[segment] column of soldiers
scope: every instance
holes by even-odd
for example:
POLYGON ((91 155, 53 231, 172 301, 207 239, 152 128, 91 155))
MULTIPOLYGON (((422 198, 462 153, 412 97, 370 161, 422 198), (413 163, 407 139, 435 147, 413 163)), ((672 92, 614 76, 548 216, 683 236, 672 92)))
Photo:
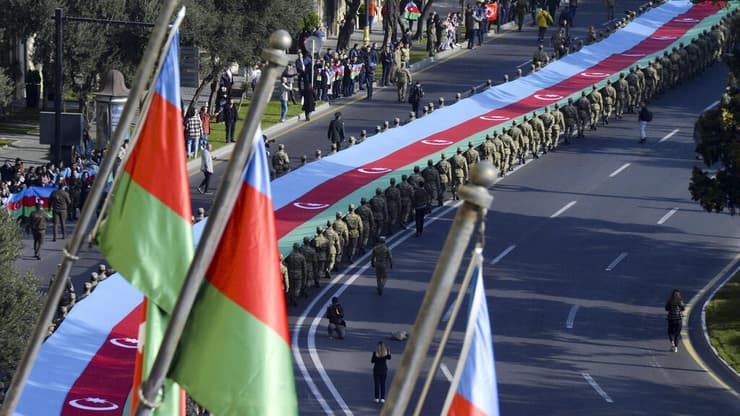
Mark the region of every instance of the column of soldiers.
POLYGON ((728 45, 733 45, 728 27, 731 19, 737 19, 738 13, 733 13, 686 45, 682 43, 649 62, 646 66, 636 65, 613 82, 609 80, 602 86, 594 85, 587 91, 583 91, 577 101, 570 98, 562 108, 557 104, 523 116, 521 122, 513 121, 509 127, 487 133, 482 144, 468 143, 468 149, 457 148, 455 155, 449 158, 442 152, 438 163, 428 159, 426 168, 414 167, 411 175, 402 175, 399 183, 392 177, 386 189, 376 188, 375 195, 369 200, 363 197, 359 206, 349 205, 347 215, 337 211, 334 221, 328 221, 325 228, 317 227, 315 238, 304 237, 302 245, 294 244, 292 252, 282 261, 283 279, 290 304, 296 305, 299 297, 308 295, 306 290, 310 283, 319 288, 321 278, 329 278, 345 264, 351 264, 357 257, 381 242, 384 237, 406 227, 413 220, 415 193, 424 192, 435 206, 442 206, 447 199, 457 200, 459 187, 468 182, 470 169, 482 160, 487 160, 497 167, 501 176, 512 170, 516 162, 525 163, 528 156, 534 158, 558 148, 561 139, 568 145, 572 136, 585 137, 585 129, 596 130, 598 125, 607 126, 611 118, 622 119, 624 113, 633 113, 641 101, 646 101, 687 80, 719 60, 728 45))

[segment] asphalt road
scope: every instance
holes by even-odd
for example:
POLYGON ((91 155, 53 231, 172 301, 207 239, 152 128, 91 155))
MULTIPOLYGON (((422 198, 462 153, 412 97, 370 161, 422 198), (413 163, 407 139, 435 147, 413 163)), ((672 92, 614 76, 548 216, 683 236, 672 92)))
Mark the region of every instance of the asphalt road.
MULTIPOLYGON (((669 415, 680 414, 739 414, 739 398, 718 385, 681 346, 679 353, 669 352, 663 306, 672 288, 680 288, 687 302, 737 255, 740 245, 740 224, 730 215, 705 213, 691 198, 687 191, 691 167, 695 165, 691 135, 695 116, 716 99, 723 86, 726 71, 717 65, 701 77, 653 102, 654 117, 646 146, 637 144, 637 123, 632 115, 526 166, 493 186, 494 204, 487 218, 485 279, 492 321, 502 415, 562 414, 669 415), (493 266, 490 261, 508 249, 508 253, 493 266), (587 380, 598 384, 603 396, 587 380), (678 129, 665 142, 658 141, 678 129)), ((349 326, 349 337, 341 342, 325 336, 326 319, 320 321, 314 338, 304 329, 297 341, 312 378, 329 408, 341 413, 341 406, 325 385, 306 347, 315 342, 315 354, 337 392, 353 414, 376 414, 379 408, 372 401, 371 352, 376 342, 398 329, 410 330, 454 211, 449 211, 430 225, 421 238, 409 238, 410 231, 397 236, 392 277, 382 298, 374 293, 374 275, 364 269, 348 287, 343 278, 318 301, 322 307, 308 310, 305 328, 323 313, 323 303, 340 290, 349 326)), ((437 371, 424 414, 436 414, 450 385, 442 371, 437 371)), ((459 320, 443 363, 453 372, 464 328, 459 320)), ((323 414, 307 386, 300 390, 306 414, 323 414)), ((391 363, 391 376, 404 345, 389 340, 394 357, 391 363)))

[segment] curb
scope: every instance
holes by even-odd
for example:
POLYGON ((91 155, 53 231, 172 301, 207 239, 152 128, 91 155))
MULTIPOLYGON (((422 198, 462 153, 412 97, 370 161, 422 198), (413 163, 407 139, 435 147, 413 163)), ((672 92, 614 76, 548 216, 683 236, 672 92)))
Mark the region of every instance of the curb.
POLYGON ((709 347, 720 364, 726 368, 728 373, 733 376, 735 382, 740 383, 740 374, 723 358, 721 356, 716 349, 711 343, 708 333, 706 322, 706 309, 708 305, 713 299, 717 292, 724 287, 724 285, 732 279, 737 272, 740 271, 740 266, 737 266, 711 291, 702 305, 700 318, 704 339, 708 347, 709 347))

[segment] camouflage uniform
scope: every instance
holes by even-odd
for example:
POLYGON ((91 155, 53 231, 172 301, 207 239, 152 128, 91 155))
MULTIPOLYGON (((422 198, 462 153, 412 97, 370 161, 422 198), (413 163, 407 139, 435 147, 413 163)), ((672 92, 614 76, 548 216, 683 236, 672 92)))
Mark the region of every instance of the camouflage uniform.
POLYGON ((452 187, 453 199, 458 200, 459 198, 457 194, 457 191, 459 187, 467 182, 468 178, 468 166, 467 161, 462 154, 462 150, 458 147, 456 155, 452 159, 453 170, 452 172, 453 176, 452 187))
POLYGON ((284 144, 280 144, 276 153, 272 155, 272 166, 275 173, 278 176, 282 175, 290 170, 290 159, 288 155, 285 150, 284 144))
POLYGON ((553 149, 558 147, 560 139, 560 135, 566 131, 566 126, 564 114, 560 109, 558 104, 556 103, 554 107, 553 114, 555 121, 553 125, 553 132, 552 137, 553 149))
POLYGON ((551 150, 553 147, 553 133, 555 121, 555 118, 551 111, 549 106, 546 106, 543 114, 539 116, 543 126, 544 131, 543 145, 545 146, 545 150, 551 150))
POLYGON ((304 237, 303 242, 303 246, 301 247, 302 253, 306 260, 307 268, 307 272, 303 282, 302 294, 307 297, 308 282, 313 281, 315 287, 319 287, 319 268, 317 251, 315 250, 311 241, 308 237, 304 237))
POLYGON ((341 248, 337 254, 339 262, 343 261, 343 256, 345 256, 347 252, 346 247, 348 243, 349 238, 348 227, 346 223, 343 219, 343 216, 341 212, 337 212, 335 218, 334 229, 338 234, 340 238, 340 246, 341 248))
POLYGON ((379 295, 381 296, 388 277, 388 270, 392 268, 392 255, 385 242, 385 238, 381 237, 377 245, 373 249, 371 260, 371 264, 375 269, 377 285, 377 290, 379 295))
POLYGON ((517 125, 516 121, 512 121, 512 124, 509 133, 515 144, 516 142, 517 154, 513 155, 512 159, 518 159, 520 163, 524 163, 524 156, 527 150, 527 145, 526 147, 524 143, 522 138, 523 134, 522 130, 517 125))
POLYGON ((469 168, 472 168, 476 164, 480 162, 480 155, 478 151, 474 148, 474 144, 470 141, 468 144, 468 150, 463 154, 466 160, 469 168))
POLYGON ((341 254, 340 238, 338 233, 333 229, 331 221, 327 221, 327 228, 324 232, 324 234, 329 241, 329 253, 327 261, 327 269, 331 271, 337 271, 337 259, 340 252, 341 254))
POLYGON ((614 86, 616 92, 615 107, 615 114, 617 119, 620 120, 622 119, 625 110, 629 105, 630 99, 629 85, 625 78, 624 73, 621 73, 618 80, 614 86))
POLYGON ((402 175, 402 180, 397 186, 400 196, 400 201, 401 205, 399 222, 400 220, 401 227, 405 229, 410 219, 412 207, 413 187, 410 183, 407 175, 402 175))
POLYGON ((363 225, 361 237, 359 243, 359 249, 361 253, 365 253, 365 250, 370 240, 370 237, 376 235, 374 215, 366 198, 361 198, 361 205, 357 208, 356 212, 360 217, 362 219, 363 225))
POLYGON ((628 85, 629 97, 629 101, 627 104, 627 108, 625 112, 629 113, 633 113, 635 109, 639 102, 639 80, 636 74, 635 68, 634 67, 630 69, 630 72, 626 79, 628 85))
POLYGON ((591 115, 592 111, 591 104, 586 95, 585 92, 582 92, 581 97, 577 100, 575 105, 578 111, 578 137, 585 137, 584 132, 586 123, 591 119, 591 115))
MULTIPOLYGON (((439 197, 442 202, 445 198, 445 192, 449 190, 449 187, 452 182, 452 167, 449 161, 447 161, 444 153, 440 156, 440 160, 437 164, 437 168, 440 174, 440 192, 439 197)), ((412 192, 413 194, 413 187, 412 192)))
POLYGON ((569 97, 567 105, 564 106, 562 111, 566 127, 564 133, 564 140, 566 144, 570 143, 570 138, 576 134, 578 130, 578 111, 574 104, 573 105, 573 100, 569 97))
POLYGON ((400 223, 399 219, 401 210, 401 199, 400 192, 397 187, 395 178, 390 178, 390 186, 386 188, 384 193, 389 216, 388 219, 388 226, 391 233, 395 232, 400 223))
POLYGON ((504 132, 502 136, 502 142, 504 146, 503 167, 501 174, 502 176, 507 172, 512 170, 512 166, 515 159, 519 152, 519 144, 515 141, 511 135, 511 129, 504 132))
POLYGON ((357 254, 358 244, 363 233, 363 220, 356 212, 354 204, 350 204, 348 213, 345 219, 348 229, 348 234, 347 255, 350 262, 353 262, 357 254))
POLYGON ((369 202, 371 210, 372 209, 375 222, 375 230, 374 241, 380 236, 386 234, 388 217, 389 219, 389 214, 386 201, 380 188, 376 188, 376 194, 369 202))
POLYGON ((608 80, 606 86, 602 90, 602 95, 604 103, 604 113, 602 121, 603 125, 608 125, 609 119, 613 113, 614 109, 614 105, 616 100, 616 90, 612 84, 611 80, 608 80))
POLYGON ((597 130, 597 124, 599 120, 603 118, 603 99, 601 95, 597 89, 595 85, 594 85, 591 92, 588 96, 589 101, 591 105, 591 111, 590 130, 597 130))
POLYGON ((440 173, 434 165, 433 161, 431 159, 427 161, 427 166, 421 173, 424 180, 424 186, 431 198, 432 202, 437 201, 440 207, 443 203, 440 190, 441 186, 441 180, 440 173))
POLYGON ((320 278, 322 274, 327 278, 331 277, 330 276, 328 265, 330 246, 331 243, 325 235, 321 227, 317 227, 317 234, 314 240, 314 246, 316 250, 317 255, 318 271, 318 277, 320 278))
POLYGON ((297 306, 297 300, 302 290, 302 284, 307 272, 307 265, 305 257, 301 254, 299 245, 295 242, 292 252, 286 257, 284 261, 287 268, 290 282, 290 302, 293 306, 297 306))
POLYGON ((530 122, 533 128, 536 139, 535 147, 534 151, 537 152, 547 153, 546 136, 546 130, 545 125, 542 118, 533 112, 532 116, 532 120, 530 122))

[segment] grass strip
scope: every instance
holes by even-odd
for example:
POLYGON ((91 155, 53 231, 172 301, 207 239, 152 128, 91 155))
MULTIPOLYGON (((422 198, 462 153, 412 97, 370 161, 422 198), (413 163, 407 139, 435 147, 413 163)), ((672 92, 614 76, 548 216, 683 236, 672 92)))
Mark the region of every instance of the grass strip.
POLYGON ((706 308, 706 320, 710 341, 721 357, 736 370, 740 372, 740 272, 738 272, 717 292, 706 308))

